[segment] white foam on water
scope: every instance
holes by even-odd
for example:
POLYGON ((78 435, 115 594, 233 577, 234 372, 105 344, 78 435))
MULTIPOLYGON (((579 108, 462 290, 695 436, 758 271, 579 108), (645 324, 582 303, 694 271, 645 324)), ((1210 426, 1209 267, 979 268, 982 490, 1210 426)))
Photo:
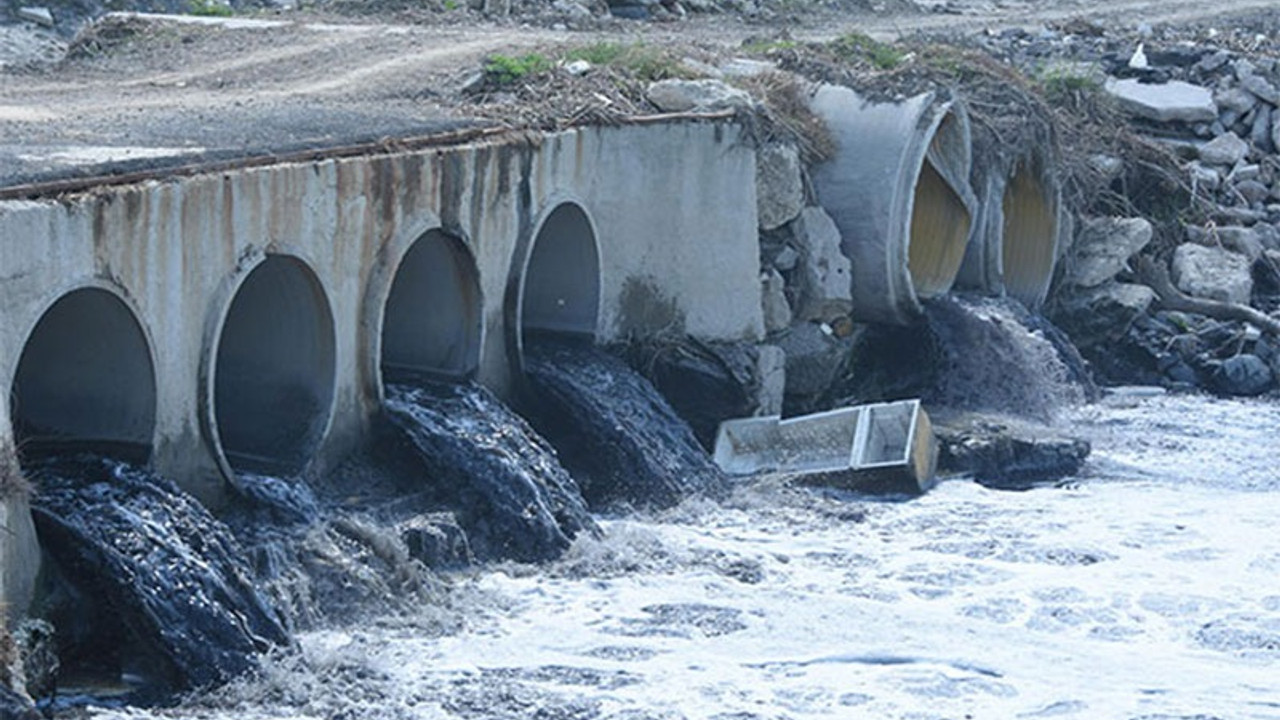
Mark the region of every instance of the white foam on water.
POLYGON ((1071 425, 1096 445, 1084 477, 1069 487, 1007 494, 956 479, 909 503, 872 502, 762 484, 742 491, 725 507, 698 501, 656 518, 607 520, 605 540, 582 539, 563 561, 543 567, 504 566, 450 579, 462 629, 446 636, 421 632, 406 618, 303 635, 301 655, 272 659, 263 674, 166 710, 99 711, 99 718, 609 718, 633 720, 652 718, 1117 718, 1205 716, 1238 719, 1280 718, 1280 449, 1280 404, 1157 396, 1121 399, 1075 411, 1071 425))

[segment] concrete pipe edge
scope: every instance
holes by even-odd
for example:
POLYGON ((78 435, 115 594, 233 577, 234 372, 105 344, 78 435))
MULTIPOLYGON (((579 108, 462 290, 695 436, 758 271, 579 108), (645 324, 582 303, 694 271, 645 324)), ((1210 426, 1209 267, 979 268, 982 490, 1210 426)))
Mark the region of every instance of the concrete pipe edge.
POLYGON ((969 184, 972 148, 968 115, 961 101, 933 91, 900 100, 878 102, 844 86, 819 85, 811 95, 811 108, 827 125, 838 147, 832 158, 813 169, 812 178, 818 201, 834 219, 842 235, 842 250, 850 260, 854 320, 905 325, 923 312, 920 301, 950 291, 976 228, 978 202, 969 184))
POLYGON ((985 173, 985 179, 973 183, 981 190, 975 236, 968 249, 957 280, 959 286, 992 294, 1012 297, 1030 309, 1037 309, 1047 297, 1063 246, 1064 229, 1061 187, 1048 151, 1035 149, 985 173))

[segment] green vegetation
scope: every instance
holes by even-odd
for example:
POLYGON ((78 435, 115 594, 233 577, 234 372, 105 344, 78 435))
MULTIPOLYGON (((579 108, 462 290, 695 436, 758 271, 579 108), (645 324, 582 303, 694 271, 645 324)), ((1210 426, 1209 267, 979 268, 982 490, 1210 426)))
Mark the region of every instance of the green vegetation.
POLYGON ((1034 80, 1041 90, 1046 100, 1052 105, 1061 106, 1068 104, 1079 104, 1081 97, 1096 94, 1101 88, 1101 83, 1096 76, 1084 68, 1068 65, 1055 65, 1041 70, 1035 74, 1034 80))
POLYGON ((215 0, 188 0, 188 13, 192 15, 211 17, 229 17, 234 15, 234 11, 229 4, 215 0))
POLYGON ((609 67, 624 71, 640 80, 654 81, 672 78, 688 78, 694 75, 681 64, 680 60, 663 49, 642 43, 626 44, 614 42, 598 42, 571 50, 565 54, 565 61, 583 60, 596 66, 609 67))
POLYGON ((848 60, 865 60, 881 70, 890 70, 896 68, 906 57, 906 53, 890 45, 878 41, 863 33, 854 32, 841 36, 829 44, 829 48, 842 58, 848 60))
POLYGON ((531 53, 516 57, 498 54, 489 57, 484 66, 484 72, 487 79, 493 84, 500 86, 509 85, 527 76, 548 71, 554 66, 553 62, 545 56, 537 53, 531 53))

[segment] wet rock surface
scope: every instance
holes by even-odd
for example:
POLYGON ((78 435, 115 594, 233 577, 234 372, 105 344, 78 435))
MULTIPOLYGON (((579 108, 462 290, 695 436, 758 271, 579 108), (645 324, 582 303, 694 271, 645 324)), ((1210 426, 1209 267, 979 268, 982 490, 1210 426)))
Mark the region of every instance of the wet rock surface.
POLYGON ((975 481, 989 488, 1005 490, 1025 490, 1044 485, 1052 485, 1079 472, 1091 451, 1088 441, 1067 437, 1051 429, 995 418, 973 417, 954 417, 941 420, 935 424, 935 433, 939 440, 939 471, 944 474, 955 473, 970 475, 975 481))
POLYGON ((77 657, 77 643, 83 652, 115 658, 120 663, 140 663, 153 691, 199 688, 226 681, 257 668, 258 654, 291 643, 280 617, 255 588, 240 543, 201 504, 164 479, 122 463, 90 456, 41 465, 29 471, 41 486, 32 508, 41 542, 68 585, 55 591, 48 613, 59 633, 63 657, 77 657))
POLYGON ((534 395, 531 417, 534 424, 553 443, 581 485, 584 496, 594 508, 623 502, 634 506, 668 507, 694 495, 721 493, 726 481, 689 428, 650 382, 619 359, 600 349, 542 339, 526 346, 526 369, 534 395))
POLYGON ((577 534, 595 528, 575 481, 561 465, 554 450, 522 419, 513 413, 488 390, 475 384, 419 383, 415 385, 388 385, 385 404, 392 420, 416 446, 430 482, 443 491, 457 509, 458 523, 465 529, 472 549, 481 557, 537 561, 559 556, 577 534))

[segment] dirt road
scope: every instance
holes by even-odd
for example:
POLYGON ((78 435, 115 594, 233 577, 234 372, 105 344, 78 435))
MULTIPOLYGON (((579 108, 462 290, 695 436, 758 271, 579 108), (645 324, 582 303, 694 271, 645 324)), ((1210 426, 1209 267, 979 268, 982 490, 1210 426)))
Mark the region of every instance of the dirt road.
POLYGON ((785 26, 796 38, 815 39, 857 30, 885 39, 915 32, 964 32, 1020 26, 1035 29, 1052 22, 1081 16, 1103 26, 1131 27, 1144 23, 1201 21, 1230 14, 1280 14, 1272 0, 1236 0, 1212 3, 1201 0, 1035 0, 999 3, 951 0, 952 13, 860 11, 802 17, 796 22, 762 23, 730 15, 699 16, 681 23, 622 22, 614 30, 581 32, 491 24, 438 26, 361 23, 293 14, 273 19, 216 19, 147 20, 129 24, 114 37, 103 36, 73 59, 38 70, 0 70, 0 184, 62 174, 108 161, 142 162, 153 158, 251 152, 433 131, 468 121, 451 97, 490 53, 516 55, 534 48, 605 39, 658 45, 691 44, 728 51, 750 36, 770 35, 785 26))

